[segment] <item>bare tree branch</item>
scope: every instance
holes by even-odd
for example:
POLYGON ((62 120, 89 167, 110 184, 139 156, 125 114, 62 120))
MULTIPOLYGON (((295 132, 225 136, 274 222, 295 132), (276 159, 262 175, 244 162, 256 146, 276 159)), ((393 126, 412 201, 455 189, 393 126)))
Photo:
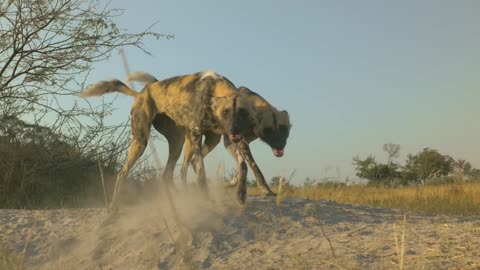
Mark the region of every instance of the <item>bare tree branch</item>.
POLYGON ((32 118, 39 125, 48 126, 53 132, 65 135, 65 139, 73 143, 87 155, 100 154, 111 151, 112 143, 122 152, 126 146, 128 134, 126 124, 106 125, 104 120, 113 110, 111 103, 104 103, 94 106, 87 102, 78 103, 74 101, 65 103, 63 97, 78 93, 83 88, 94 63, 102 61, 110 57, 113 50, 126 46, 133 46, 149 54, 143 47, 143 39, 148 38, 170 38, 174 36, 161 34, 151 31, 156 23, 149 26, 141 33, 132 34, 114 24, 114 19, 122 15, 122 10, 111 8, 108 2, 89 0, 9 0, 0 2, 0 71, 0 120, 32 118))

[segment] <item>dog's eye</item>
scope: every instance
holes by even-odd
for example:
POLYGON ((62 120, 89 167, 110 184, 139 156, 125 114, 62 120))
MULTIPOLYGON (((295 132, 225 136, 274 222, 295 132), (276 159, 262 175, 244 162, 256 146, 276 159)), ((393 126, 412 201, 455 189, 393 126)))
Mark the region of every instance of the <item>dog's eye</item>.
POLYGON ((248 113, 246 109, 240 108, 239 108, 238 112, 240 116, 244 117, 248 117, 248 113))
POLYGON ((230 113, 230 109, 224 109, 222 113, 224 115, 228 115, 230 113))

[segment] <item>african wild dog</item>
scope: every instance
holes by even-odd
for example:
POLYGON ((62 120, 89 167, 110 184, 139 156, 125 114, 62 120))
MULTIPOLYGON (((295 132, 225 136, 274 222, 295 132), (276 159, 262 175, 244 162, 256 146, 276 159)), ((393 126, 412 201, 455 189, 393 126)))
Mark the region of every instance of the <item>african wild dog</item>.
MULTIPOLYGON (((169 155, 178 158, 181 152, 181 146, 185 137, 192 141, 198 183, 201 189, 206 192, 206 178, 203 160, 201 153, 202 145, 202 134, 207 130, 221 134, 226 133, 230 139, 235 142, 241 139, 243 135, 249 127, 253 113, 253 105, 250 100, 238 94, 234 85, 227 79, 211 71, 173 77, 146 85, 140 93, 133 90, 119 80, 103 81, 95 84, 80 94, 82 97, 97 96, 113 92, 120 92, 135 98, 131 113, 131 142, 129 147, 127 159, 122 169, 118 174, 110 207, 116 209, 119 192, 126 176, 134 164, 143 153, 146 147, 150 133, 151 125, 163 124, 174 125, 176 132, 181 132, 182 136, 168 136, 176 142, 169 145, 169 155), (171 121, 162 121, 162 115, 168 117, 171 121)), ((173 170, 176 162, 169 161, 163 175, 164 181, 168 184, 173 183, 173 170)))
MULTIPOLYGON (((232 143, 228 136, 224 136, 224 145, 237 162, 237 174, 231 182, 233 185, 237 184, 237 196, 241 203, 244 203, 246 196, 246 161, 255 174, 258 186, 262 189, 265 195, 275 195, 268 186, 262 173, 256 163, 251 152, 248 144, 258 138, 259 138, 270 146, 275 156, 280 157, 284 155, 284 148, 289 135, 291 125, 289 119, 288 111, 279 111, 259 95, 245 87, 240 87, 238 90, 240 95, 248 98, 254 103, 255 113, 255 122, 250 127, 245 134, 245 139, 239 142, 232 143)), ((179 147, 177 138, 182 135, 182 130, 176 127, 168 117, 160 117, 154 120, 154 127, 162 134, 166 137, 170 147, 179 147)), ((222 134, 206 130, 204 133, 205 139, 201 154, 205 157, 219 142, 222 134)), ((184 183, 186 182, 186 177, 188 166, 192 159, 193 154, 191 141, 186 137, 185 144, 184 161, 182 165, 181 173, 181 177, 184 183)), ((129 76, 128 81, 140 81, 144 83, 152 83, 156 81, 155 77, 147 73, 139 72, 129 76)), ((176 163, 178 156, 169 156, 169 162, 176 163)))
MULTIPOLYGON (((275 195, 268 186, 262 173, 256 163, 249 147, 249 143, 259 138, 272 148, 273 154, 277 157, 282 157, 289 136, 291 125, 287 111, 279 111, 259 95, 245 87, 240 87, 239 91, 241 95, 246 96, 254 102, 256 113, 256 124, 245 133, 244 140, 232 143, 228 136, 224 136, 224 144, 230 154, 234 157, 237 162, 237 173, 230 183, 233 185, 237 184, 241 186, 241 189, 246 191, 246 172, 247 168, 245 162, 246 161, 254 173, 258 185, 262 190, 264 195, 271 196, 275 195)), ((219 143, 220 137, 210 133, 205 133, 205 142, 202 151, 204 157, 219 143)), ((184 149, 184 160, 182 166, 182 173, 186 173, 188 164, 190 164, 193 154, 191 145, 187 138, 184 149)), ((195 167, 195 163, 191 164, 195 167)))

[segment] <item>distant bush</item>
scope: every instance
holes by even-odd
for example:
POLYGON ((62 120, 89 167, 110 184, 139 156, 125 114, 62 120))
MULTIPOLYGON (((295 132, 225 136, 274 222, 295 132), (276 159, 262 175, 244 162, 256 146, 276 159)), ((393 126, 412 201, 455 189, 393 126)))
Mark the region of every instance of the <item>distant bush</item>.
POLYGON ((383 163, 377 162, 374 156, 370 156, 364 159, 357 157, 353 158, 356 172, 356 176, 369 181, 367 185, 379 187, 396 187, 400 186, 432 184, 433 185, 463 182, 470 182, 474 179, 480 179, 480 170, 473 168, 469 162, 461 159, 455 160, 450 156, 440 154, 436 149, 425 148, 416 154, 408 154, 404 167, 392 161, 398 156, 401 146, 393 144, 384 144, 383 150, 387 153, 388 157, 387 163, 383 163))

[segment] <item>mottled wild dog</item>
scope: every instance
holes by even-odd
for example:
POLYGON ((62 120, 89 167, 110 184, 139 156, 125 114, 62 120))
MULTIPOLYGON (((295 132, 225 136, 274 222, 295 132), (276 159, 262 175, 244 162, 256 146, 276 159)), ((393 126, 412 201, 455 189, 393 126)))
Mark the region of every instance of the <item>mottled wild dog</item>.
MULTIPOLYGON (((239 200, 243 203, 246 197, 246 161, 255 174, 258 186, 262 189, 265 195, 275 195, 268 186, 262 173, 256 163, 251 152, 248 144, 258 138, 269 145, 272 149, 274 155, 278 157, 283 156, 291 125, 287 111, 279 111, 258 94, 245 87, 240 87, 238 90, 240 95, 248 98, 254 103, 255 113, 255 123, 249 128, 245 134, 245 139, 239 142, 232 143, 228 136, 224 136, 224 145, 237 162, 237 175, 232 179, 231 184, 237 185, 237 195, 239 200)), ((180 130, 170 123, 171 120, 164 117, 154 120, 154 127, 162 134, 166 137, 170 146, 177 143, 171 134, 178 136, 182 134, 182 130, 180 130)), ((202 155, 206 156, 219 142, 222 134, 207 131, 204 133, 205 141, 202 150, 202 155)), ((184 161, 182 165, 181 173, 182 179, 185 183, 188 166, 193 158, 192 143, 187 137, 185 143, 184 161)), ((139 81, 147 84, 155 82, 156 78, 147 73, 141 72, 137 72, 129 76, 128 80, 133 81, 139 81)), ((176 160, 171 162, 175 162, 179 157, 171 157, 176 160)))
MULTIPOLYGON (((238 89, 242 96, 246 96, 254 102, 256 114, 256 124, 246 132, 243 140, 239 142, 233 142, 226 136, 224 136, 224 145, 237 162, 237 173, 230 183, 239 185, 245 194, 246 192, 246 168, 245 160, 256 176, 257 185, 262 189, 264 195, 271 196, 276 195, 270 189, 267 184, 264 176, 254 159, 249 146, 250 143, 258 138, 272 148, 273 154, 277 157, 283 157, 284 151, 290 131, 291 125, 288 112, 284 110, 279 111, 258 94, 245 87, 239 87, 238 89)), ((202 151, 204 158, 218 143, 220 138, 214 134, 205 133, 205 142, 202 151)), ((191 142, 187 139, 185 143, 184 152, 184 161, 182 165, 182 170, 186 173, 188 164, 191 162, 193 155, 191 142)), ((197 166, 192 162, 193 167, 197 166)))
POLYGON ((197 179, 202 190, 206 192, 206 178, 202 153, 202 135, 208 130, 221 134, 226 133, 232 141, 236 142, 242 139, 244 134, 250 127, 254 111, 252 102, 248 99, 239 95, 234 85, 227 79, 211 71, 178 76, 152 83, 145 86, 140 93, 133 90, 119 80, 103 81, 95 84, 81 93, 81 97, 100 96, 107 93, 120 92, 135 98, 131 111, 131 142, 129 147, 127 159, 122 169, 118 174, 110 207, 116 209, 120 190, 126 176, 134 164, 143 153, 148 142, 151 125, 174 126, 174 132, 169 133, 167 139, 174 141, 169 146, 169 161, 163 175, 164 181, 168 184, 173 183, 173 170, 176 162, 170 162, 170 155, 178 160, 185 137, 192 142, 197 179), (163 115, 170 119, 162 119, 163 115))

